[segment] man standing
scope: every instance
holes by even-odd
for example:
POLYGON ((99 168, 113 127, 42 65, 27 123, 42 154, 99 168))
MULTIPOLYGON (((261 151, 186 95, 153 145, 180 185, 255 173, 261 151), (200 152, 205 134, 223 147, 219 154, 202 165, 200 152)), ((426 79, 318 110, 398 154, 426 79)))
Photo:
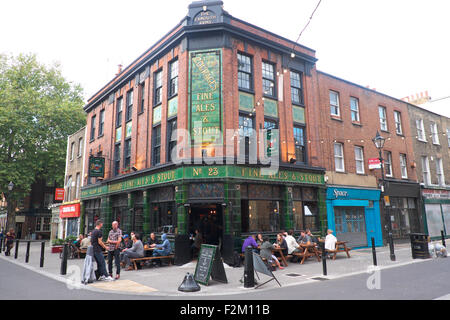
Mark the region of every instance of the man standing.
POLYGON ((116 275, 115 279, 118 280, 120 277, 120 251, 119 246, 122 240, 122 231, 118 227, 118 222, 114 221, 112 224, 112 229, 109 233, 108 238, 108 266, 109 276, 112 277, 113 275, 113 258, 116 266, 116 275))
POLYGON ((97 220, 95 229, 92 231, 91 240, 92 245, 94 253, 94 257, 97 263, 97 267, 100 274, 99 281, 113 281, 114 279, 107 274, 105 261, 104 256, 102 252, 102 246, 106 251, 107 249, 106 245, 102 242, 102 233, 101 229, 104 223, 100 220, 97 220))

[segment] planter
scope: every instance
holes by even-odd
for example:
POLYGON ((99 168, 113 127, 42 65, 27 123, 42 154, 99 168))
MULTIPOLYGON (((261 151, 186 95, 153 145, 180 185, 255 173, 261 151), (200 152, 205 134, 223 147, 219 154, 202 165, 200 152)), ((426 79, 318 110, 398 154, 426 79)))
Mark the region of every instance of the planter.
POLYGON ((63 250, 63 246, 59 245, 57 246, 52 246, 51 252, 54 253, 61 253, 63 250))

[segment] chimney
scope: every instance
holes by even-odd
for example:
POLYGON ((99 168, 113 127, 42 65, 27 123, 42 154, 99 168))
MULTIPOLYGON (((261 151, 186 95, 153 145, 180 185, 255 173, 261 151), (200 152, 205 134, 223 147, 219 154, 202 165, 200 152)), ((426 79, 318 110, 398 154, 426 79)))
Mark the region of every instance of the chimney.
POLYGON ((118 67, 118 71, 116 75, 117 76, 122 73, 122 69, 123 65, 121 64, 119 64, 118 67))

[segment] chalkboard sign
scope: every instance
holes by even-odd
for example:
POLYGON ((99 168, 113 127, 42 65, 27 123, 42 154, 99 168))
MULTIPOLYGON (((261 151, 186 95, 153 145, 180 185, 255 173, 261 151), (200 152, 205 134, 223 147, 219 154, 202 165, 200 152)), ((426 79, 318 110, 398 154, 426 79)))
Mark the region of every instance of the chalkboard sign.
POLYGON ((209 245, 202 245, 201 248, 194 276, 194 280, 199 283, 204 285, 208 285, 211 278, 216 281, 227 283, 227 279, 221 256, 217 246, 209 245))

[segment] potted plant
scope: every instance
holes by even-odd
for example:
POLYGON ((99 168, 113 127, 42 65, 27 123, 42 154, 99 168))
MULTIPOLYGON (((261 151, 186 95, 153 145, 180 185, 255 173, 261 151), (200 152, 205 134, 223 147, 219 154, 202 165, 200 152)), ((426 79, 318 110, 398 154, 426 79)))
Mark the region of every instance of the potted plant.
POLYGON ((63 239, 56 239, 52 241, 52 248, 51 252, 54 253, 61 253, 63 249, 64 241, 63 239))

